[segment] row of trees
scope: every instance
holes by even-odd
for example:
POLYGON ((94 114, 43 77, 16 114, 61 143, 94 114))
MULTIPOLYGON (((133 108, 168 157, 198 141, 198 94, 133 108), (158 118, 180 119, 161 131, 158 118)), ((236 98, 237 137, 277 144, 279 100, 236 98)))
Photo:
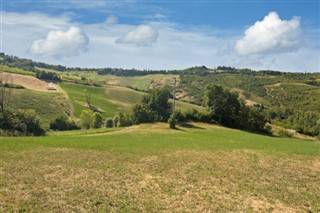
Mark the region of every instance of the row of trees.
POLYGON ((263 106, 251 107, 246 106, 244 102, 239 100, 239 97, 237 93, 233 93, 219 86, 211 84, 206 87, 204 98, 208 111, 211 122, 215 122, 230 127, 248 130, 251 131, 264 131, 264 126, 267 121, 265 117, 262 113, 263 106))
MULTIPOLYGON (((221 124, 225 126, 259 132, 263 132, 265 131, 264 127, 267 120, 263 115, 261 107, 247 107, 244 102, 239 100, 238 94, 230 92, 220 86, 211 84, 207 86, 204 95, 205 105, 207 108, 207 112, 200 112, 194 109, 185 112, 177 111, 173 115, 172 104, 168 101, 172 96, 169 87, 157 88, 153 89, 149 94, 143 96, 141 103, 134 104, 130 112, 125 114, 123 113, 119 113, 112 118, 108 118, 105 122, 100 113, 89 110, 83 110, 80 117, 81 123, 81 127, 86 129, 93 128, 100 128, 101 126, 112 127, 120 127, 129 126, 134 124, 158 122, 169 122, 170 128, 175 128, 175 122, 196 121, 221 124)), ((70 129, 67 124, 63 124, 65 129, 70 129)), ((70 126, 74 127, 73 123, 71 122, 70 126)), ((63 120, 67 121, 66 116, 63 120)))

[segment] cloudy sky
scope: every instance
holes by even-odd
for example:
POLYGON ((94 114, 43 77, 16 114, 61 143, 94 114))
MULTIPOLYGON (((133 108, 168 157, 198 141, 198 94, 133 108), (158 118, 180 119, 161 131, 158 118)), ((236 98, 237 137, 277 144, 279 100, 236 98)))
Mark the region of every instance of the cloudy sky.
POLYGON ((1 0, 1 52, 8 54, 43 62, 75 67, 108 67, 150 69, 180 69, 203 65, 212 68, 222 65, 243 68, 249 68, 258 70, 267 69, 294 72, 319 72, 320 48, 320 4, 318 0, 283 0, 279 1, 267 0, 224 1, 220 0, 149 0, 104 1, 62 0, 1 0))

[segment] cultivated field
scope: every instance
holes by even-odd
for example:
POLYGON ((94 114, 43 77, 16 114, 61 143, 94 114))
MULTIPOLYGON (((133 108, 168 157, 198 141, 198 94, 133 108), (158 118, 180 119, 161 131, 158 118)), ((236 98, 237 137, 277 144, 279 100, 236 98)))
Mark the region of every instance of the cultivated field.
POLYGON ((176 130, 169 129, 167 124, 149 124, 116 129, 105 129, 59 133, 44 137, 0 138, 1 160, 0 202, 1 212, 172 212, 320 212, 320 142, 263 136, 217 126, 198 123, 192 123, 181 126, 176 130))

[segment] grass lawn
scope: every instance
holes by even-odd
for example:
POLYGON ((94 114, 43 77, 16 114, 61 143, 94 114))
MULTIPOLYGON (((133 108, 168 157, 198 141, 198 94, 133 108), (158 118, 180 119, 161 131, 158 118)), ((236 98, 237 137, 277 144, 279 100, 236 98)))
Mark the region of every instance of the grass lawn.
POLYGON ((43 137, 0 138, 1 159, 0 204, 1 212, 23 211, 30 212, 167 212, 266 212, 274 211, 283 212, 320 212, 320 142, 263 136, 217 126, 196 123, 182 126, 177 130, 168 129, 167 124, 154 124, 134 126, 128 128, 92 130, 83 134, 79 131, 73 135, 69 132, 43 137))

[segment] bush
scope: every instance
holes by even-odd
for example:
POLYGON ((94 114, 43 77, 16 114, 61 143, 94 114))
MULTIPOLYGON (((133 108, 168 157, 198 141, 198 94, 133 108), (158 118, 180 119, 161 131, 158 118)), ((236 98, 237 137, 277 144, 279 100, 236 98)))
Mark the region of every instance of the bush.
POLYGON ((13 118, 14 130, 21 132, 26 135, 40 136, 45 135, 45 131, 40 125, 40 123, 36 113, 34 110, 18 110, 16 114, 15 114, 13 118))
POLYGON ((117 114, 118 118, 117 127, 122 127, 131 126, 133 123, 131 116, 128 114, 118 113, 118 116, 117 114))
POLYGON ((66 130, 72 130, 79 129, 79 128, 76 124, 74 120, 70 120, 66 115, 62 114, 63 115, 60 115, 54 120, 50 123, 50 127, 49 128, 53 130, 65 131, 66 130))
POLYGON ((119 115, 115 115, 113 119, 113 123, 115 127, 119 127, 119 118, 120 120, 119 115))
POLYGON ((103 119, 100 113, 96 112, 95 112, 91 114, 91 127, 96 128, 100 128, 102 126, 103 120, 103 119))
POLYGON ((112 128, 114 126, 114 122, 112 118, 107 118, 105 124, 106 127, 108 128, 112 128))
POLYGON ((175 129, 176 127, 176 120, 173 114, 172 114, 168 120, 169 126, 171 129, 175 129))

